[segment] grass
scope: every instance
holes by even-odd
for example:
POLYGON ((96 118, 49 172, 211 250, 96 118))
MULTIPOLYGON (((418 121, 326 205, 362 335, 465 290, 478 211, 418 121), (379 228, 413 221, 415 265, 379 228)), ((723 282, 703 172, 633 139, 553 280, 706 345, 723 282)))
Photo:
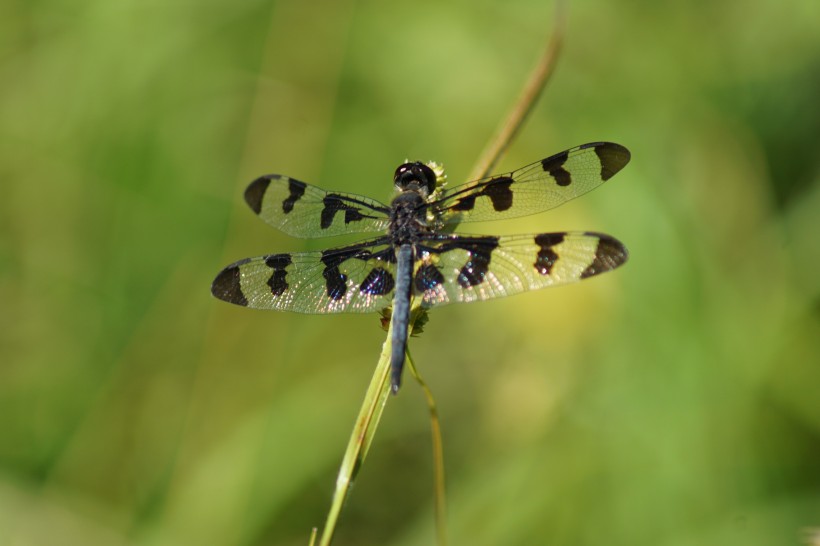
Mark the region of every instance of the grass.
MULTIPOLYGON (((241 189, 260 173, 281 172, 325 187, 387 198, 394 167, 407 157, 443 161, 453 184, 463 179, 539 52, 552 5, 532 1, 371 5, 334 2, 221 4, 109 2, 62 3, 51 1, 2 7, 0 163, 3 193, 0 213, 0 544, 304 544, 310 528, 322 523, 349 430, 383 338, 377 316, 322 317, 250 312, 211 300, 208 285, 221 266, 242 257, 325 245, 288 239, 262 225, 241 203, 241 189)), ((454 544, 771 544, 798 543, 820 514, 818 369, 820 329, 818 136, 818 3, 798 0, 789 6, 732 0, 716 4, 575 3, 569 6, 565 48, 549 90, 499 169, 515 167, 589 140, 624 143, 634 154, 630 166, 598 191, 548 214, 469 230, 505 234, 574 229, 606 231, 628 244, 631 262, 612 274, 574 286, 470 306, 442 307, 412 346, 419 370, 436 393, 447 450, 449 535, 454 544)), ((345 511, 334 544, 428 544, 434 537, 428 416, 423 395, 409 381, 389 409, 345 511)))

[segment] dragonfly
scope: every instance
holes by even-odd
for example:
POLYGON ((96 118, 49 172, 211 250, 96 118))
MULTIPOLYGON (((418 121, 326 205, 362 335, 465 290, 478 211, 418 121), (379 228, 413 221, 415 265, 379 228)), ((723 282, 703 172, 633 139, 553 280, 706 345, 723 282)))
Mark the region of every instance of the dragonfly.
POLYGON ((453 230, 460 223, 506 219, 538 213, 558 206, 598 187, 622 169, 631 159, 628 149, 612 142, 594 142, 578 146, 513 171, 446 188, 446 178, 439 163, 415 161, 401 164, 394 173, 395 194, 389 205, 357 194, 327 191, 284 175, 272 174, 259 177, 245 189, 244 200, 263 221, 291 237, 308 238, 364 233, 378 234, 360 242, 319 251, 277 253, 243 259, 225 267, 212 282, 211 293, 220 300, 250 308, 318 314, 350 312, 390 312, 391 330, 390 380, 392 393, 398 393, 401 382, 412 310, 492 299, 537 289, 576 282, 614 269, 627 262, 627 248, 612 236, 587 230, 507 236, 454 234, 453 230))

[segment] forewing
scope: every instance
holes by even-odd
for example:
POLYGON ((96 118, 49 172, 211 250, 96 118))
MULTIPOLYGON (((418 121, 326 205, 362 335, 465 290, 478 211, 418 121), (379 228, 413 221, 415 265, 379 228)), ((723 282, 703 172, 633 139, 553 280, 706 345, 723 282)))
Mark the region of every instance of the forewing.
POLYGON ((414 294, 421 299, 425 307, 498 298, 531 290, 571 283, 617 268, 627 260, 628 254, 623 244, 614 238, 605 234, 586 232, 564 232, 502 237, 454 235, 439 235, 437 240, 426 241, 418 246, 419 253, 414 273, 414 294))
POLYGON ((251 183, 245 191, 245 199, 249 206, 268 224, 293 237, 308 238, 331 236, 349 233, 362 233, 383 232, 387 229, 389 221, 389 207, 379 202, 359 195, 334 192, 329 192, 285 176, 272 174, 260 177, 251 183))
POLYGON ((623 168, 630 159, 630 152, 621 145, 605 142, 596 142, 578 146, 512 172, 468 183, 448 190, 441 199, 429 204, 433 216, 442 224, 456 224, 465 222, 504 219, 538 213, 558 206, 599 186, 623 168))
POLYGON ((245 259, 225 267, 214 280, 211 289, 214 296, 227 302, 252 308, 309 313, 369 312, 381 310, 391 304, 395 281, 395 253, 384 237, 358 244, 322 251, 271 255, 245 259))

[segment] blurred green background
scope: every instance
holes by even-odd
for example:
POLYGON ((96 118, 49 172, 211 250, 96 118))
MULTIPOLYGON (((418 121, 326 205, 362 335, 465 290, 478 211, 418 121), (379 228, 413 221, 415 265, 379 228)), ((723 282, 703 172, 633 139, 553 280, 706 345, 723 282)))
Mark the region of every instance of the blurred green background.
MULTIPOLYGON (((545 1, 251 2, 11 0, 0 5, 0 98, 0 545, 300 545, 324 521, 342 452, 384 338, 376 315, 307 316, 245 310, 212 299, 208 285, 222 266, 243 257, 345 242, 293 240, 264 225, 244 204, 241 191, 254 176, 277 171, 321 186, 389 199, 393 169, 406 158, 444 161, 452 183, 463 181, 539 55, 552 20, 553 4, 545 1)), ((632 260, 615 272, 577 285, 480 304, 436 309, 424 335, 410 342, 417 364, 438 397, 443 424, 453 545, 798 545, 820 521, 820 5, 816 0, 632 1, 578 0, 570 5, 564 52, 545 96, 498 170, 515 168, 583 142, 608 139, 630 147, 633 162, 604 187, 551 213, 509 222, 469 226, 467 232, 508 234, 584 228, 613 234, 628 244, 632 260)), ((375 443, 344 511, 335 544, 433 544, 430 428, 421 392, 411 380, 391 401, 375 443)))

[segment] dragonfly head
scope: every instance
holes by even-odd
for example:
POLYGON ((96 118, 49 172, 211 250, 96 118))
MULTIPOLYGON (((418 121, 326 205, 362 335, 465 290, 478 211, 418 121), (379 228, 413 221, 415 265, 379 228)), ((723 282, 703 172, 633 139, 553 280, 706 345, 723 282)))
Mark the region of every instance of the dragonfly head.
POLYGON ((394 184, 399 191, 412 190, 423 192, 425 197, 433 193, 436 188, 437 177, 435 172, 428 166, 421 162, 411 162, 400 165, 396 170, 394 176, 394 184))

